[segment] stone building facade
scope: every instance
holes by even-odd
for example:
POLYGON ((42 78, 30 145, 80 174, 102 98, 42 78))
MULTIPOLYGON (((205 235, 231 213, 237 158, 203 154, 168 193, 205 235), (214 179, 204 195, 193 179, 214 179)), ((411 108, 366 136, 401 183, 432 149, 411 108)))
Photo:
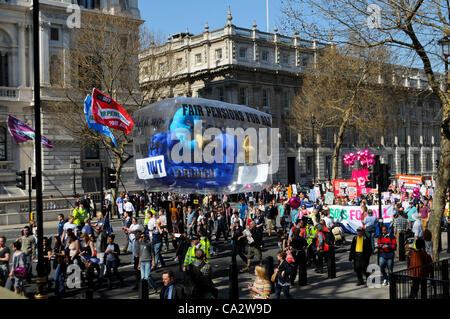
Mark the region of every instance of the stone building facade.
MULTIPOLYGON (((301 40, 296 33, 291 37, 281 35, 275 26, 273 34, 259 31, 255 22, 251 30, 233 26, 231 13, 228 11, 227 24, 222 28, 212 31, 206 24, 203 34, 193 35, 188 31, 170 36, 165 44, 151 47, 140 55, 141 67, 141 90, 150 97, 150 101, 180 96, 200 97, 249 106, 273 114, 273 127, 280 127, 280 169, 273 179, 282 183, 310 183, 313 178, 313 168, 315 164, 316 179, 323 181, 330 180, 333 149, 333 145, 336 139, 336 132, 331 129, 316 133, 316 158, 313 157, 312 133, 305 137, 287 128, 294 96, 301 86, 303 76, 309 63, 313 63, 317 57, 317 51, 329 44, 301 40)), ((386 131, 385 135, 368 142, 359 140, 357 135, 350 131, 345 136, 341 154, 368 148, 374 153, 381 155, 382 162, 390 164, 392 174, 406 173, 406 160, 409 174, 432 176, 435 172, 440 150, 439 145, 440 134, 439 127, 439 101, 429 93, 426 76, 418 70, 399 68, 394 77, 400 77, 403 91, 406 96, 401 104, 392 106, 392 116, 398 119, 393 127, 386 131), (426 94, 416 94, 424 89, 426 94)), ((351 177, 351 171, 342 164, 338 176, 351 177)))
MULTIPOLYGON (((54 84, 54 76, 65 76, 65 71, 57 75, 53 66, 60 63, 66 68, 68 61, 68 51, 72 30, 67 22, 68 18, 74 11, 67 8, 72 3, 78 4, 81 10, 93 10, 107 14, 124 14, 132 20, 141 20, 137 0, 40 0, 40 55, 42 118, 42 133, 50 139, 56 148, 50 149, 43 147, 42 151, 44 196, 52 195, 60 197, 73 194, 75 190, 79 193, 99 191, 99 164, 109 165, 109 157, 100 150, 91 150, 75 143, 70 136, 59 134, 52 125, 57 119, 50 117, 45 106, 60 99, 60 90, 54 84)), ((27 170, 30 166, 34 173, 34 151, 33 142, 17 144, 13 141, 7 130, 7 115, 12 114, 34 127, 33 104, 33 48, 32 25, 32 0, 0 0, 0 201, 26 196, 28 194, 15 187, 16 171, 27 170)), ((134 171, 131 163, 124 169, 125 175, 123 180, 125 184, 134 182, 134 171)), ((68 78, 63 81, 68 83, 72 80, 68 78)))

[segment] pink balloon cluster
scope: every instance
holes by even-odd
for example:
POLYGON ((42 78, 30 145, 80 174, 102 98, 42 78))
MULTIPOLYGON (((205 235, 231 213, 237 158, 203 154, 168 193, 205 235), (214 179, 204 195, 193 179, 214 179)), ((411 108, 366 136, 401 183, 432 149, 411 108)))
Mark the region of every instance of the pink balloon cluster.
POLYGON ((358 151, 356 155, 353 153, 345 154, 344 157, 344 164, 347 166, 353 166, 355 162, 355 159, 359 161, 361 166, 367 166, 374 165, 375 163, 375 154, 370 154, 370 151, 371 150, 367 149, 363 151, 358 151))

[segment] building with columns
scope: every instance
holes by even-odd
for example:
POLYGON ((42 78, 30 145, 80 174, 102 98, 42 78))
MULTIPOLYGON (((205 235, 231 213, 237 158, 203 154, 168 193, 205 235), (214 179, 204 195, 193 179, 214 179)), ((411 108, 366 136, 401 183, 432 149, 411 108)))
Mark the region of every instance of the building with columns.
MULTIPOLYGON (((315 153, 313 148, 312 135, 302 136, 288 129, 289 116, 293 99, 300 88, 308 64, 315 62, 317 51, 329 44, 302 40, 297 33, 292 37, 281 35, 275 26, 273 34, 259 31, 255 22, 252 29, 240 28, 232 24, 232 16, 229 10, 226 25, 216 30, 210 30, 207 23, 202 34, 194 35, 187 31, 169 36, 165 44, 151 47, 140 55, 141 67, 141 90, 149 96, 151 102, 162 99, 180 96, 197 97, 212 99, 249 106, 272 114, 274 127, 280 128, 280 169, 273 179, 282 183, 312 183, 315 165, 316 179, 323 181, 330 180, 331 172, 333 148, 336 138, 337 131, 324 130, 315 134, 315 153)), ((381 155, 382 161, 390 165, 392 174, 403 173, 431 176, 436 172, 436 161, 439 157, 440 121, 440 102, 436 97, 432 96, 424 73, 419 70, 398 67, 393 79, 402 82, 403 102, 392 106, 392 116, 398 119, 393 127, 389 128, 384 135, 369 142, 359 140, 358 135, 350 131, 345 134, 341 155, 367 148, 371 149, 372 153, 381 155)), ((351 171, 341 162, 339 176, 346 178, 351 177, 351 171)))
MULTIPOLYGON (((75 191, 79 193, 99 191, 100 164, 109 165, 109 157, 101 150, 91 150, 73 142, 71 137, 58 134, 52 125, 55 121, 46 110, 46 105, 58 100, 60 96, 58 89, 55 84, 57 77, 66 76, 64 72, 57 70, 56 65, 68 66, 68 50, 72 31, 67 19, 76 11, 67 9, 73 3, 78 5, 82 10, 94 10, 109 14, 124 14, 130 19, 141 21, 137 0, 40 0, 40 54, 42 117, 42 133, 50 139, 55 147, 54 149, 42 148, 43 176, 43 186, 44 196, 52 195, 56 197, 71 195, 75 191)), ((32 25, 32 0, 0 0, 0 201, 27 196, 27 192, 16 187, 16 171, 27 170, 30 166, 34 173, 34 151, 33 142, 15 144, 7 130, 7 117, 10 113, 34 127, 33 104, 33 48, 32 25)), ((125 167, 123 183, 134 183, 134 172, 132 162, 129 167, 125 167)), ((63 79, 66 84, 71 79, 63 79)))

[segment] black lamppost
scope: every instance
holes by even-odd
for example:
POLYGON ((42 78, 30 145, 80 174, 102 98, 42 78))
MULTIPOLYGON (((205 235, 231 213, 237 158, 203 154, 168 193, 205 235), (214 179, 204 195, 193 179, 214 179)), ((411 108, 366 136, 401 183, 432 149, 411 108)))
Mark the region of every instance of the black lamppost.
POLYGON ((405 175, 408 175, 408 161, 407 144, 407 123, 405 117, 402 122, 403 123, 404 131, 404 139, 405 157, 405 175))
POLYGON ((73 165, 73 193, 74 191, 73 195, 75 199, 77 197, 76 188, 76 166, 74 166, 78 164, 76 160, 74 158, 71 164, 73 165))
POLYGON ((316 158, 316 150, 315 131, 316 119, 313 113, 311 117, 312 132, 312 136, 313 158, 313 184, 315 184, 316 180, 316 158))
POLYGON ((450 38, 449 36, 445 36, 445 37, 439 40, 438 43, 442 48, 442 53, 445 64, 445 77, 446 75, 445 82, 445 92, 447 92, 448 82, 448 58, 450 55, 450 38))
POLYGON ((41 142, 41 116, 40 83, 40 64, 39 35, 40 31, 39 14, 39 0, 33 0, 33 41, 34 45, 33 58, 34 95, 34 110, 35 132, 35 150, 35 163, 36 185, 36 211, 37 233, 37 269, 36 290, 35 299, 47 299, 48 297, 47 292, 48 288, 46 271, 44 265, 43 234, 43 215, 42 186, 42 165, 41 142))

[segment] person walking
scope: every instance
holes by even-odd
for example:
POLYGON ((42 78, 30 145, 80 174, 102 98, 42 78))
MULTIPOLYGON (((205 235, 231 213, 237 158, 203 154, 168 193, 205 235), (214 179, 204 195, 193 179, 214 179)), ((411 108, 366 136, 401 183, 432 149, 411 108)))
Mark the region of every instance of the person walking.
POLYGON ((27 273, 28 265, 27 266, 28 259, 27 255, 21 250, 22 246, 22 242, 17 241, 13 243, 13 252, 14 250, 13 259, 13 263, 11 271, 10 270, 8 281, 6 285, 7 289, 11 289, 12 285, 14 287, 14 291, 16 294, 20 294, 24 297, 24 292, 23 281, 25 278, 27 273))
POLYGON ((187 237, 187 233, 183 233, 182 235, 181 233, 178 239, 178 246, 175 253, 176 256, 174 261, 178 261, 179 265, 179 269, 182 273, 183 269, 183 264, 188 250, 190 246, 190 242, 187 237))
POLYGON ((156 283, 154 281, 151 275, 152 261, 152 245, 148 242, 147 237, 145 233, 141 233, 139 238, 139 242, 140 250, 138 260, 139 260, 138 265, 138 271, 139 269, 141 274, 140 276, 142 280, 147 280, 150 288, 151 286, 154 290, 155 295, 158 292, 156 283))
POLYGON ((197 214, 192 208, 192 206, 188 206, 187 211, 187 232, 188 236, 192 236, 192 235, 196 234, 197 214))
POLYGON ((123 287, 123 279, 118 270, 120 263, 119 254, 120 256, 120 249, 118 245, 114 241, 116 235, 112 234, 108 236, 108 240, 107 245, 104 255, 104 262, 106 266, 106 272, 105 276, 107 280, 108 284, 108 289, 112 289, 112 274, 120 281, 120 287, 123 287))
POLYGON ((430 255, 428 255, 425 249, 425 243, 422 238, 418 238, 415 243, 415 247, 410 250, 408 254, 408 262, 409 274, 412 278, 413 281, 408 299, 416 299, 421 283, 421 278, 427 278, 430 274, 432 270, 432 266, 428 264, 432 264, 432 259, 430 255))
POLYGON ((389 275, 393 272, 394 260, 397 243, 394 235, 388 232, 388 227, 383 225, 382 229, 382 233, 378 239, 378 249, 380 253, 379 256, 379 265, 381 269, 381 272, 383 276, 383 281, 382 285, 386 286, 389 285, 390 279, 389 275), (388 274, 386 274, 386 266, 388 269, 388 274))
POLYGON ((414 213, 412 217, 414 220, 413 227, 412 225, 412 230, 414 234, 415 240, 416 240, 423 237, 423 233, 424 229, 423 228, 423 224, 418 213, 414 213))
POLYGON ((400 236, 402 236, 406 240, 405 235, 406 237, 406 232, 408 231, 409 227, 408 219, 404 217, 403 207, 399 209, 397 214, 398 214, 397 218, 395 219, 393 223, 394 233, 398 243, 396 251, 396 258, 399 258, 399 248, 401 244, 406 244, 401 242, 400 241, 400 236))
POLYGON ((169 299, 182 300, 186 299, 186 296, 182 287, 176 284, 175 281, 174 273, 170 270, 163 272, 162 276, 163 286, 163 287, 160 293, 160 299, 169 299))
POLYGON ((274 273, 275 279, 275 298, 280 300, 281 291, 287 299, 291 299, 289 291, 290 284, 291 268, 290 264, 286 260, 286 252, 280 251, 277 255, 277 257, 279 264, 274 273))
POLYGON ((372 248, 369 239, 365 237, 363 232, 362 227, 357 227, 357 235, 353 238, 350 251, 349 259, 350 263, 352 260, 354 264, 354 271, 356 272, 358 281, 357 286, 364 285, 363 274, 367 277, 370 275, 366 272, 369 263, 370 257, 372 253, 372 248))
POLYGON ((273 201, 269 202, 269 206, 265 212, 266 216, 266 224, 268 232, 268 236, 271 237, 272 231, 276 231, 276 219, 278 215, 278 210, 275 204, 275 200, 271 200, 273 201))
POLYGON ((32 273, 32 261, 36 259, 36 245, 35 238, 31 233, 30 227, 26 225, 23 229, 23 236, 19 237, 17 241, 21 242, 21 250, 25 255, 26 259, 27 271, 27 280, 30 284, 31 283, 32 273))
POLYGON ((326 260, 328 253, 329 249, 329 245, 326 243, 324 231, 324 227, 322 224, 318 224, 317 227, 317 238, 316 243, 317 247, 316 249, 318 257, 317 268, 316 266, 315 272, 318 273, 323 273, 323 263, 325 258, 326 260))
POLYGON ((368 238, 371 244, 372 250, 372 252, 375 248, 375 244, 374 240, 375 240, 376 229, 377 219, 375 215, 374 217, 373 210, 369 209, 367 213, 368 214, 365 218, 363 222, 363 226, 366 237, 368 238))
POLYGON ((291 277, 291 285, 294 285, 297 274, 297 271, 299 271, 299 280, 298 282, 299 286, 307 284, 302 278, 306 278, 306 254, 305 249, 307 245, 306 239, 300 235, 301 231, 301 228, 294 228, 293 235, 289 242, 289 248, 291 251, 294 258, 294 262, 291 277))
POLYGON ((271 284, 267 276, 266 269, 263 267, 259 265, 255 267, 255 275, 256 277, 253 283, 248 285, 248 289, 251 291, 252 295, 252 299, 269 299, 271 291, 271 284))
POLYGON ((210 264, 206 260, 206 255, 202 249, 198 249, 195 254, 196 258, 192 264, 188 265, 187 273, 187 277, 185 280, 185 289, 188 288, 186 292, 189 299, 216 299, 218 295, 218 290, 214 286, 212 279, 212 269, 210 264))
POLYGON ((226 212, 224 211, 222 206, 218 206, 217 217, 217 230, 215 240, 216 244, 222 235, 226 243, 228 241, 227 222, 226 212))
POLYGON ((63 296, 65 289, 65 285, 64 285, 66 273, 65 250, 60 237, 56 236, 54 239, 54 244, 52 254, 53 264, 53 268, 55 271, 54 277, 55 287, 55 297, 59 297, 63 296))
POLYGON ((163 234, 164 230, 161 226, 161 222, 162 221, 158 220, 156 222, 156 226, 153 230, 152 235, 152 244, 154 249, 155 261, 155 267, 153 268, 157 269, 158 267, 158 262, 159 260, 161 264, 161 268, 166 266, 163 258, 161 254, 162 243, 163 239, 163 234))
POLYGON ((249 228, 245 232, 249 246, 247 258, 247 265, 242 270, 243 272, 250 271, 250 266, 252 260, 255 256, 261 266, 262 264, 262 250, 261 248, 263 239, 262 238, 262 232, 257 230, 255 222, 251 221, 249 228))
POLYGON ((64 230, 64 226, 66 222, 65 218, 64 220, 64 216, 63 214, 59 214, 58 217, 58 236, 61 237, 62 237, 64 230))
POLYGON ((199 237, 194 235, 194 236, 191 237, 191 245, 188 249, 185 255, 185 257, 183 263, 183 271, 184 273, 187 269, 188 265, 194 262, 195 260, 195 253, 197 249, 197 245, 199 248, 199 237))
POLYGON ((247 258, 244 251, 246 243, 246 237, 243 232, 244 230, 242 226, 241 227, 240 222, 238 219, 233 226, 231 235, 232 243, 232 260, 235 260, 237 254, 238 255, 239 255, 244 262, 244 264, 247 264, 247 258))
POLYGON ((0 238, 0 287, 4 287, 6 283, 6 281, 9 275, 9 262, 11 253, 9 248, 6 245, 6 237, 2 236, 0 238))

